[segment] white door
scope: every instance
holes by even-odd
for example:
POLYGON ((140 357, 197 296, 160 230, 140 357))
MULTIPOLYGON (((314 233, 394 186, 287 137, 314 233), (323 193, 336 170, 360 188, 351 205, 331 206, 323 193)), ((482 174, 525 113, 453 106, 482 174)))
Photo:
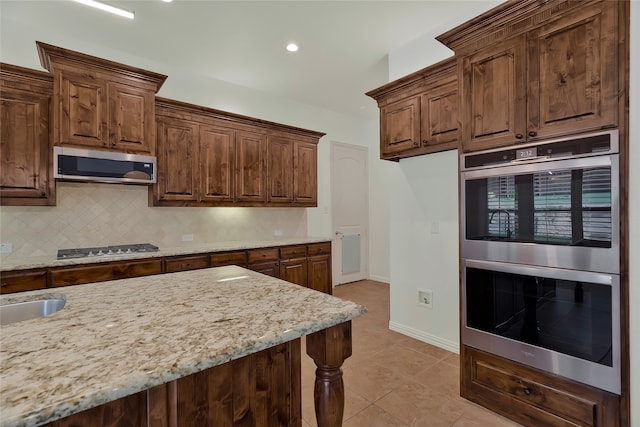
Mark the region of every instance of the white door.
POLYGON ((335 142, 332 142, 332 216, 334 235, 332 264, 333 268, 333 283, 338 285, 368 278, 368 148, 335 142))

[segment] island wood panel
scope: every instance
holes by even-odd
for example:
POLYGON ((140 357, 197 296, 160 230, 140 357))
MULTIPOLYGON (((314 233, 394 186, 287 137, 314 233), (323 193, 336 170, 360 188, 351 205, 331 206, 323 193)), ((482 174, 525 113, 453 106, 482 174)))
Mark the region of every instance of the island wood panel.
POLYGON ((162 259, 156 258, 157 259, 122 262, 117 262, 97 265, 66 267, 53 270, 51 274, 51 286, 56 287, 112 280, 158 274, 163 273, 162 259))
POLYGON ((212 426, 219 427, 290 427, 301 426, 301 351, 300 338, 184 377, 61 419, 44 425, 50 427, 190 427, 212 426))

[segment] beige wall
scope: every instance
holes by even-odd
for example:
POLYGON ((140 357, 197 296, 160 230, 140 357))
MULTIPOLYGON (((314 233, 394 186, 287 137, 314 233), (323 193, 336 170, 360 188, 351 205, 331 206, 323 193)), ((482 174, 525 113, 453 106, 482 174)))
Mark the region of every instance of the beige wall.
POLYGON ((57 207, 0 207, 0 238, 2 243, 13 243, 13 254, 4 255, 0 260, 8 257, 55 256, 58 249, 138 243, 151 243, 163 248, 196 245, 222 241, 274 239, 274 230, 281 230, 283 237, 305 237, 307 232, 307 216, 305 208, 186 208, 148 207, 147 187, 130 185, 60 182, 57 186, 57 207), (183 243, 182 236, 193 234, 193 241, 183 243))

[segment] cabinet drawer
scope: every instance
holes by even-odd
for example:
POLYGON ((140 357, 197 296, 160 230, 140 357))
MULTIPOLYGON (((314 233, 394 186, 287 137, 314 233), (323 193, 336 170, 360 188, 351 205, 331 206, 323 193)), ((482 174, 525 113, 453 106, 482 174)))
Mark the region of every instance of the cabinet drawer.
POLYGON ((493 355, 464 346, 461 362, 464 362, 461 379, 461 395, 466 398, 525 425, 565 426, 569 425, 592 426, 618 426, 616 419, 620 403, 620 396, 590 386, 566 379, 493 355))
POLYGON ((171 258, 165 260, 165 272, 169 273, 172 272, 185 271, 190 270, 207 268, 209 265, 209 257, 206 255, 200 255, 198 256, 192 256, 171 258))
POLYGON ((308 244, 308 254, 311 258, 311 256, 320 255, 331 254, 331 242, 324 242, 320 243, 308 244))
POLYGON ((280 277, 279 272, 279 261, 270 261, 266 262, 251 264, 248 265, 248 269, 255 271, 259 273, 278 278, 280 277))
POLYGON ((22 272, 0 273, 0 294, 42 289, 46 288, 47 284, 47 271, 33 271, 29 272, 22 272))
POLYGON ((215 267, 231 265, 237 265, 242 267, 246 266, 246 251, 236 251, 234 252, 229 252, 215 253, 210 255, 211 262, 211 266, 215 267))
POLYGON ((54 270, 51 275, 52 279, 52 286, 55 287, 103 281, 143 276, 162 273, 162 262, 159 258, 152 260, 139 261, 101 265, 95 265, 79 267, 63 268, 58 270, 54 270))
POLYGON ((248 264, 253 264, 261 262, 272 261, 277 261, 279 258, 279 252, 278 248, 268 248, 266 249, 256 249, 248 251, 248 261, 247 259, 248 264))
POLYGON ((558 415, 564 418, 577 421, 579 425, 589 426, 594 425, 594 414, 597 406, 596 402, 583 399, 579 397, 544 385, 523 377, 502 370, 482 361, 477 361, 475 365, 475 382, 509 395, 528 404, 539 407, 544 410, 558 415))
POLYGON ((305 245, 298 245, 296 246, 288 246, 280 248, 280 259, 284 259, 301 258, 306 257, 307 249, 305 245))

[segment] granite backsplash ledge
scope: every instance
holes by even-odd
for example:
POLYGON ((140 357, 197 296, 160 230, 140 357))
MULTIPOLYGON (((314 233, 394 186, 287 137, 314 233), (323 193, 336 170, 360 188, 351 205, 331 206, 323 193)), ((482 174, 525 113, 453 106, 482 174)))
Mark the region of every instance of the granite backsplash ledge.
POLYGON ((198 208, 148 207, 148 186, 89 183, 57 182, 57 207, 0 207, 0 242, 12 244, 13 250, 11 254, 2 254, 1 261, 15 258, 54 256, 59 249, 142 243, 148 242, 160 247, 188 247, 217 242, 305 237, 307 232, 307 214, 305 208, 198 208))

